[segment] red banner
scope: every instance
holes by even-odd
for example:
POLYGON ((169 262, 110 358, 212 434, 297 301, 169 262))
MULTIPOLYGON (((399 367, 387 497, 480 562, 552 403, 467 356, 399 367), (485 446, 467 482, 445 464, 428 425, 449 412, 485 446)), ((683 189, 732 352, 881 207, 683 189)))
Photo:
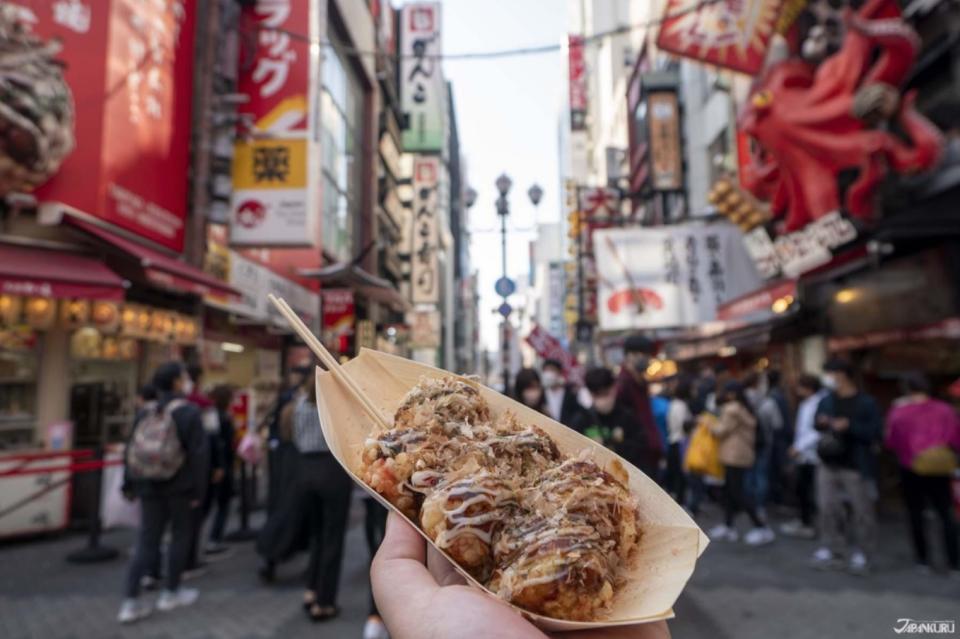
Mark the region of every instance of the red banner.
POLYGON ((582 383, 583 369, 574 356, 564 348, 559 340, 539 325, 534 324, 530 334, 524 339, 534 350, 541 359, 554 359, 561 362, 568 380, 575 383, 582 383))
POLYGON ((74 95, 76 147, 56 175, 36 193, 41 202, 57 202, 102 219, 176 251, 182 250, 187 202, 192 97, 195 0, 169 0, 145 3, 134 0, 78 0, 74 2, 20 3, 35 32, 42 37, 60 39, 63 48, 60 57, 66 64, 65 77, 74 95))
POLYGON ((660 49, 718 66, 753 75, 761 71, 784 0, 718 0, 705 3, 699 0, 669 0, 657 42, 660 49))
POLYGON ((584 57, 584 40, 582 36, 568 35, 568 69, 570 122, 571 130, 577 131, 586 129, 587 96, 586 77, 586 65, 584 57))
POLYGON ((325 341, 339 353, 347 353, 349 349, 349 341, 354 332, 355 312, 354 294, 352 289, 321 289, 322 303, 322 328, 325 341))

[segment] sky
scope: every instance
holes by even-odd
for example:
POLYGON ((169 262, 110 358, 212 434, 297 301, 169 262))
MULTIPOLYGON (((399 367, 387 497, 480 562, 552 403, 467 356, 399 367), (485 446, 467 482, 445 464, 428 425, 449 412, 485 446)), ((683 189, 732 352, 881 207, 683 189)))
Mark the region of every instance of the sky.
MULTIPOLYGON (((514 181, 509 196, 511 225, 519 229, 533 227, 535 215, 539 222, 559 220, 560 198, 557 131, 565 69, 560 51, 518 57, 472 60, 444 60, 444 77, 452 82, 461 146, 467 169, 467 181, 479 194, 469 214, 473 234, 471 253, 473 268, 479 272, 481 348, 496 349, 500 316, 492 313, 501 302, 493 287, 501 274, 499 222, 495 209, 497 176, 505 172, 514 181), (545 193, 536 213, 526 193, 534 182, 540 185, 545 193)), ((442 2, 443 49, 445 54, 510 49, 562 42, 566 27, 566 0, 446 0, 442 2)), ((527 276, 531 233, 508 233, 508 273, 515 279, 527 276)))

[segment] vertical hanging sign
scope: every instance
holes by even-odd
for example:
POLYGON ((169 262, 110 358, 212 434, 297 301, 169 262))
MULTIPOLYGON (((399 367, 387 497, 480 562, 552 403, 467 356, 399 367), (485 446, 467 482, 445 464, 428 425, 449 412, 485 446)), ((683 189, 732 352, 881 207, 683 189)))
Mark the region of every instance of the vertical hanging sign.
POLYGON ((401 12, 401 76, 400 87, 402 108, 409 118, 409 125, 402 135, 402 142, 405 152, 440 152, 444 146, 446 91, 442 73, 440 56, 442 51, 440 22, 441 10, 439 3, 417 3, 404 6, 401 12))
POLYGON ((440 279, 438 257, 438 181, 440 166, 438 157, 418 156, 415 158, 413 182, 414 189, 413 212, 413 241, 411 279, 411 295, 413 304, 436 304, 439 300, 440 279))

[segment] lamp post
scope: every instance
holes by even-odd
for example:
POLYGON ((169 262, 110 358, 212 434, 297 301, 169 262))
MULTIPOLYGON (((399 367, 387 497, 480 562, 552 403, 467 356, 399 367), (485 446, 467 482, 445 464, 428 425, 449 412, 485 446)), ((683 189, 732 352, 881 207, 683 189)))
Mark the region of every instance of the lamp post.
MULTIPOLYGON (((509 214, 509 208, 507 196, 513 181, 505 174, 501 174, 497 179, 495 184, 500 196, 496 203, 496 210, 501 222, 501 262, 502 280, 507 281, 507 218, 509 214)), ((501 358, 503 385, 503 394, 509 394, 510 370, 510 355, 509 308, 507 304, 508 295, 505 290, 501 292, 502 302, 501 309, 504 309, 501 334, 501 358)))

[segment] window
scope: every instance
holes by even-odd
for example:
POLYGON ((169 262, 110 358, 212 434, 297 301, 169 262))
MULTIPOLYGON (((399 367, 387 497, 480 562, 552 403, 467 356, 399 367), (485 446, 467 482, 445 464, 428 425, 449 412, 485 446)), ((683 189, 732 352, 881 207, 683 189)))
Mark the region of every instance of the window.
MULTIPOLYGON (((361 211, 361 193, 363 110, 363 93, 355 74, 338 47, 326 47, 323 52, 321 106, 322 192, 323 247, 339 260, 346 261, 353 257, 354 228, 361 211)), ((330 42, 338 42, 335 34, 329 33, 330 42)))
POLYGON ((728 136, 728 131, 725 127, 709 146, 707 152, 709 167, 710 183, 711 185, 721 178, 730 175, 734 168, 734 159, 732 156, 728 136))

